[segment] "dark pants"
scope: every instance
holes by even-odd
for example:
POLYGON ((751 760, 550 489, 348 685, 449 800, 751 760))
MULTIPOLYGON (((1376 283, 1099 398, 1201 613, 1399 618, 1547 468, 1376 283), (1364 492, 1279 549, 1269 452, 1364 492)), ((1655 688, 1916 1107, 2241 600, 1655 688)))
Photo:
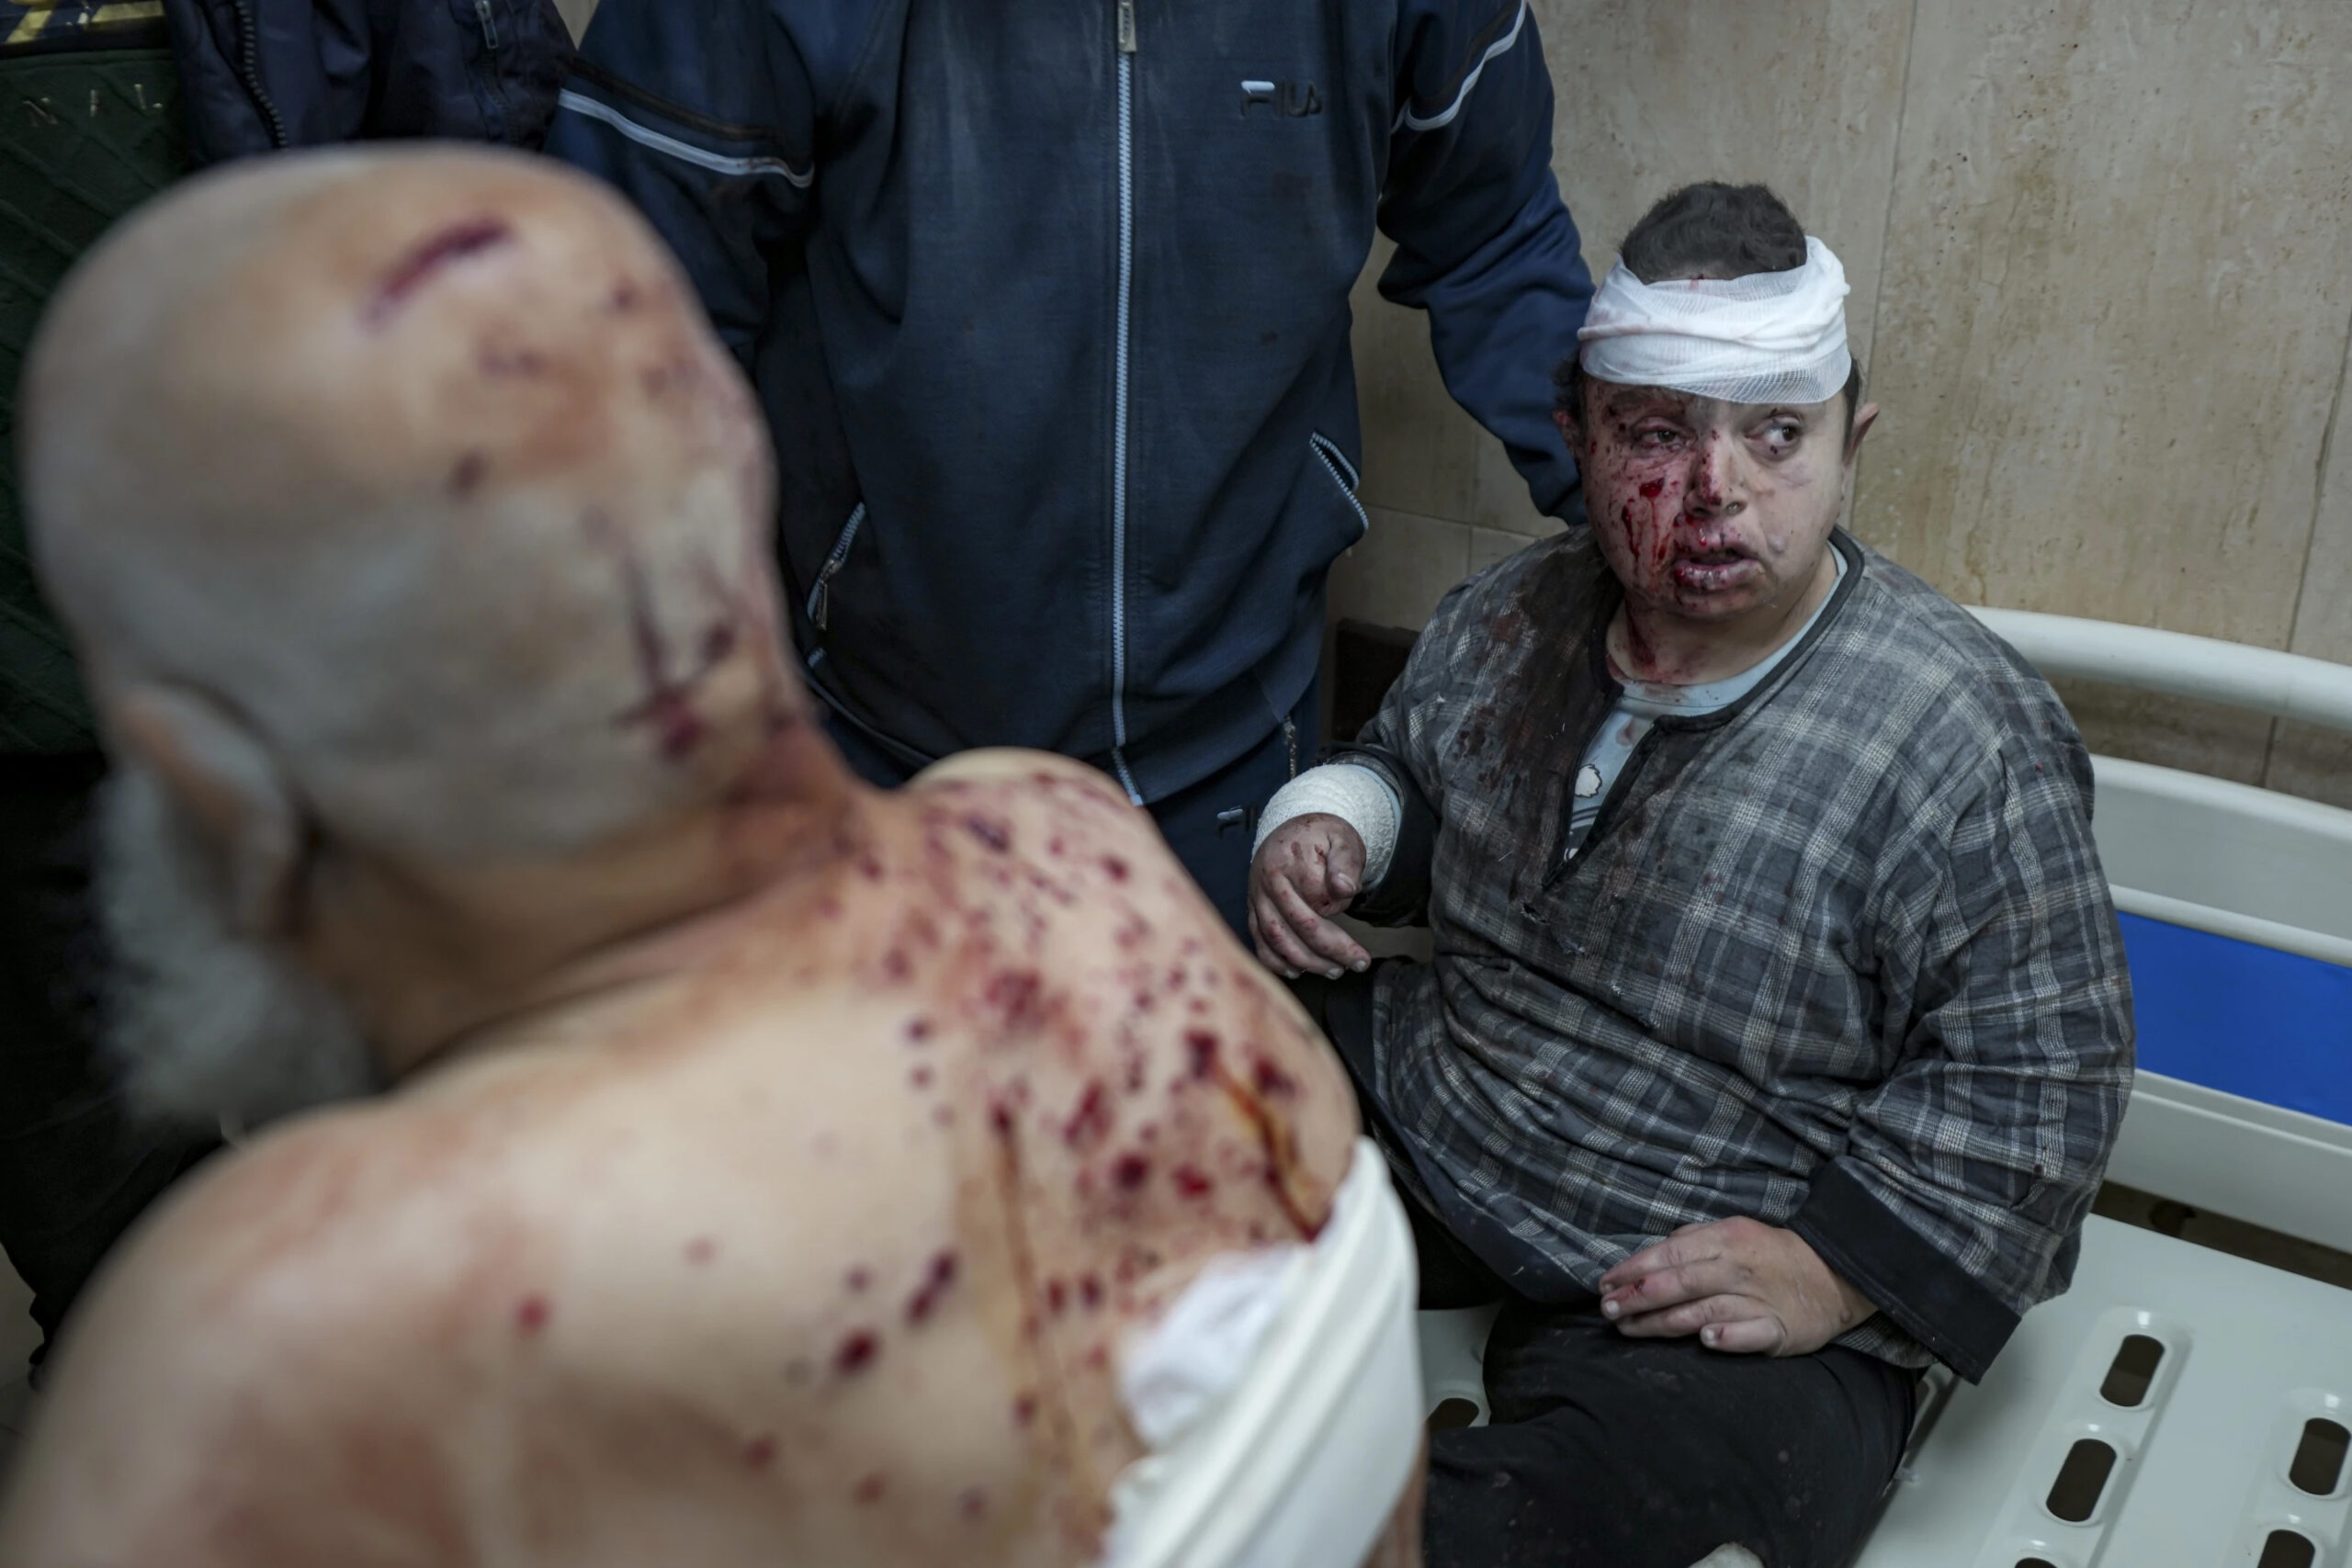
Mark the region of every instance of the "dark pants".
MULTIPOLYGON (((1770 1568, 1838 1568, 1859 1550, 1905 1442, 1915 1406, 1917 1374, 1842 1347, 1777 1359, 1708 1351, 1695 1339, 1628 1339, 1599 1314, 1597 1299, 1563 1305, 1536 1303, 1514 1293, 1435 1217, 1407 1195, 1421 1265, 1424 1307, 1502 1303, 1483 1361, 1490 1425, 1431 1432, 1424 1534, 1427 1568, 1687 1568, 1726 1542, 1745 1546, 1770 1568)), ((1293 985, 1332 1038, 1353 1079, 1368 1128, 1397 1163, 1406 1145, 1372 1089, 1370 974, 1331 982, 1310 976, 1293 985)))
MULTIPOLYGON (((1247 942, 1246 897, 1252 837, 1258 814, 1269 798, 1302 767, 1314 762, 1317 716, 1317 691, 1313 684, 1291 715, 1289 731, 1278 727, 1254 749, 1201 782, 1150 805, 1148 808, 1170 849, 1238 937, 1247 942)), ((894 753, 828 708, 827 728, 853 771, 877 787, 897 787, 921 770, 919 762, 894 753)))
POLYGON ((132 1127, 96 1050, 96 985, 103 967, 100 934, 91 902, 91 800, 105 769, 102 758, 91 755, 0 758, 0 1247, 34 1293, 31 1313, 46 1338, 53 1338, 72 1303, 109 1247, 158 1194, 217 1145, 217 1140, 132 1127))

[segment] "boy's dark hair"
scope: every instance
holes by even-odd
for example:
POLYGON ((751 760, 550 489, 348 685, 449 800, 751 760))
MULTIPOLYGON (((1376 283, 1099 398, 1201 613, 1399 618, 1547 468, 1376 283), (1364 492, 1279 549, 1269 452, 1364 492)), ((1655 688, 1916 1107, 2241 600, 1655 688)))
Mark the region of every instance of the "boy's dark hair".
MULTIPOLYGON (((1804 231, 1786 204, 1765 186, 1702 182, 1682 186, 1658 200, 1626 234, 1619 249, 1624 266, 1644 283, 1701 272, 1724 277, 1789 270, 1804 265, 1807 254, 1804 231)), ((1584 415, 1584 375, 1573 354, 1555 369, 1555 406, 1581 423, 1584 415)), ((1843 389, 1845 431, 1849 442, 1863 391, 1862 369, 1856 359, 1843 389)))

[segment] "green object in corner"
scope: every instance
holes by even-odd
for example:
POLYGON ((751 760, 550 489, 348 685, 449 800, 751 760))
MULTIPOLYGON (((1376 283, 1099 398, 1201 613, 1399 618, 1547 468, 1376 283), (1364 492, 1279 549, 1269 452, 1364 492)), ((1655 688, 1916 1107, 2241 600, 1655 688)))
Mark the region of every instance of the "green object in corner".
POLYGON ((187 171, 187 140, 176 72, 162 32, 161 6, 33 6, 0 3, 0 755, 86 750, 96 744, 96 727, 67 638, 42 600, 28 555, 15 452, 15 394, 25 355, 47 299, 74 262, 118 219, 187 171), (123 15, 136 18, 132 26, 73 26, 75 19, 123 15))

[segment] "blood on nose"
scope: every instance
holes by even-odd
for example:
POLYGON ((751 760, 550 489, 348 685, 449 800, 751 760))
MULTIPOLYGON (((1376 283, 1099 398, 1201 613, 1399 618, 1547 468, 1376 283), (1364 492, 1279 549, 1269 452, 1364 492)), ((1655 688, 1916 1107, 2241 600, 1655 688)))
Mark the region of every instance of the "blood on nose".
POLYGON ((1690 510, 1711 514, 1721 510, 1727 504, 1727 470, 1729 459, 1727 447, 1719 434, 1711 432, 1700 441, 1692 456, 1692 468, 1685 490, 1690 510))

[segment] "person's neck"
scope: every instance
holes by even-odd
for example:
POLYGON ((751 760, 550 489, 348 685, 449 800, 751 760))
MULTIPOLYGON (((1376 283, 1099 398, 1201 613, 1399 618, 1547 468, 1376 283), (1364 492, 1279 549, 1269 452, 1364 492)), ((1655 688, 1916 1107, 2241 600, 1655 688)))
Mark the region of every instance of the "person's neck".
POLYGON ((355 1006, 388 1076, 394 1080, 518 1033, 540 1032, 545 1022, 594 995, 647 986, 682 969, 752 909, 810 886, 861 842, 874 792, 855 781, 815 727, 804 723, 777 737, 746 767, 735 790, 697 811, 562 862, 426 873, 369 865, 341 891, 339 918, 328 922, 314 960, 355 1006))
POLYGON ((1605 644, 1612 672, 1622 680, 1669 685, 1703 685, 1732 679, 1767 660, 1795 638, 1834 591, 1839 575, 1839 555, 1834 543, 1827 545, 1803 591, 1759 605, 1736 617, 1722 621, 1696 620, 1625 596, 1611 621, 1605 644))

